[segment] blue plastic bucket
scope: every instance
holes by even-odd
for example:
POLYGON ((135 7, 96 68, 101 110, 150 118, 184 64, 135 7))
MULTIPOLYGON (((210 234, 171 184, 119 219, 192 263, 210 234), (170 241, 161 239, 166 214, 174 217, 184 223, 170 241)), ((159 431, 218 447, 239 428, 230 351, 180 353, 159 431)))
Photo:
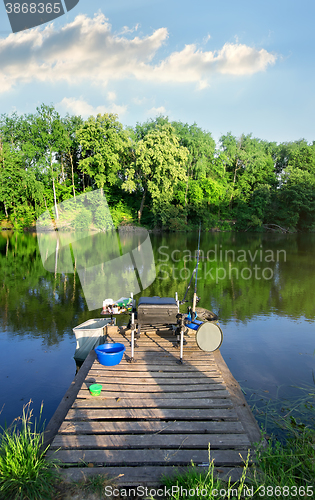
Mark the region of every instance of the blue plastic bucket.
POLYGON ((122 359, 124 353, 126 349, 125 344, 117 343, 106 343, 94 348, 97 355, 98 360, 102 365, 109 366, 113 366, 119 364, 122 359))

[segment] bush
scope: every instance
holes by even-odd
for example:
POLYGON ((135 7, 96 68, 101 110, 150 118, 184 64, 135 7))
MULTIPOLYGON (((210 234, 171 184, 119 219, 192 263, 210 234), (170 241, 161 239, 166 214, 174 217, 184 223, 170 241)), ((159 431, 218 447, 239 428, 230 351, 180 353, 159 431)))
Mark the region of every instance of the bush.
POLYGON ((35 212, 33 208, 34 207, 29 206, 26 204, 22 205, 20 205, 15 208, 15 214, 13 211, 10 216, 10 220, 15 230, 21 230, 24 228, 29 227, 34 223, 35 217, 35 212))
POLYGON ((133 218, 132 211, 130 207, 126 206, 122 200, 121 200, 114 206, 116 207, 110 207, 111 214, 113 221, 114 225, 116 228, 121 225, 133 224, 133 218))
POLYGON ((107 230, 112 229, 113 223, 111 215, 109 211, 105 206, 101 206, 101 208, 95 211, 94 216, 94 223, 97 228, 101 230, 107 230))
POLYGON ((187 211, 180 205, 175 206, 173 205, 169 205, 164 207, 160 207, 158 214, 158 222, 161 222, 163 226, 171 231, 187 231, 188 228, 187 223, 187 211))
POLYGON ((89 229, 90 229, 92 222, 92 214, 90 210, 82 206, 78 211, 72 223, 72 226, 78 231, 85 231, 89 229))

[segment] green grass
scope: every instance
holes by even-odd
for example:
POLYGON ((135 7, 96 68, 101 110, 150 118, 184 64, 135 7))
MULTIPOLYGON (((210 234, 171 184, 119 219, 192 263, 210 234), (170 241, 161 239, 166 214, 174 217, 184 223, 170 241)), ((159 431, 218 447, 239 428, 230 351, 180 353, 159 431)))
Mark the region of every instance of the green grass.
MULTIPOLYGON (((32 411, 30 408, 31 400, 23 409, 22 417, 16 419, 10 427, 2 430, 0 437, 0 499, 21 500, 37 500, 51 499, 57 478, 57 463, 52 460, 47 461, 44 457, 46 450, 42 450, 43 440, 43 433, 38 427, 36 420, 32 424, 32 411)), ((42 413, 41 407, 40 418, 42 413)))
POLYGON ((307 428, 296 428, 291 421, 285 421, 286 431, 290 436, 285 445, 273 438, 269 440, 266 447, 261 444, 257 444, 257 460, 255 465, 249 467, 248 456, 244 466, 242 476, 238 482, 231 484, 230 480, 226 482, 216 477, 214 462, 210 462, 206 473, 202 472, 193 463, 191 470, 183 474, 179 473, 173 477, 164 477, 164 483, 170 492, 166 496, 166 500, 198 500, 202 498, 206 500, 221 500, 246 498, 267 500, 310 499, 315 498, 315 432, 307 428))
POLYGON ((164 477, 164 483, 167 493, 165 498, 168 500, 200 500, 200 498, 207 500, 217 500, 237 498, 238 500, 242 498, 253 498, 250 493, 252 490, 254 495, 257 491, 257 488, 255 489, 254 485, 250 486, 245 483, 249 466, 249 452, 244 463, 243 471, 239 481, 232 483, 230 479, 226 481, 219 479, 216 475, 214 460, 210 460, 210 446, 209 448, 209 464, 206 472, 202 471, 192 463, 192 467, 184 474, 179 473, 172 477, 164 477))
POLYGON ((315 498, 315 431, 303 425, 298 425, 294 418, 283 419, 283 426, 285 429, 287 437, 285 444, 278 441, 273 437, 269 439, 267 447, 258 449, 257 463, 251 483, 257 489, 260 485, 259 498, 268 499, 266 498, 284 500, 290 498, 315 498))
POLYGON ((101 500, 105 498, 104 494, 106 485, 112 485, 114 488, 113 481, 108 479, 107 475, 94 475, 90 477, 84 477, 80 480, 76 481, 60 481, 56 486, 55 492, 52 498, 55 500, 60 500, 67 499, 76 498, 76 500, 87 500, 91 499, 96 500, 101 500))

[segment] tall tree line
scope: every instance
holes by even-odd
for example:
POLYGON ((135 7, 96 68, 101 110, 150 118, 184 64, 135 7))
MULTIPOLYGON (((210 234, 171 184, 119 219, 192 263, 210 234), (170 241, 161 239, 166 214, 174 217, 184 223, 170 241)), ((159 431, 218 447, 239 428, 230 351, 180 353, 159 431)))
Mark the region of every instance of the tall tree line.
POLYGON ((311 145, 304 140, 278 144, 255 138, 250 134, 236 137, 229 133, 221 137, 217 145, 209 132, 203 130, 195 124, 189 125, 160 116, 126 129, 114 114, 92 116, 85 120, 78 116, 61 117, 52 105, 40 105, 35 113, 20 116, 15 113, 0 115, 0 219, 2 227, 22 228, 31 226, 41 213, 48 209, 56 220, 59 216, 58 203, 94 189, 101 189, 109 204, 115 225, 130 223, 140 223, 147 226, 175 230, 184 230, 195 227, 201 221, 205 229, 217 228, 227 230, 233 228, 244 231, 282 230, 287 231, 311 231, 315 229, 315 140, 311 145))

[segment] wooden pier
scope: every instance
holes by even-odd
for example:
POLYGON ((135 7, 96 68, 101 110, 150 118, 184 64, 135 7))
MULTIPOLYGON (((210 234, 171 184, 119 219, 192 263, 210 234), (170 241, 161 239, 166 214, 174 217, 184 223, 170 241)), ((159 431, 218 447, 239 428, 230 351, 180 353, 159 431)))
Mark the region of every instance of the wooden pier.
POLYGON ((76 479, 93 474, 105 474, 116 479, 119 486, 158 485, 163 474, 170 475, 194 463, 202 470, 208 470, 210 446, 210 461, 214 459, 214 464, 219 475, 229 478, 233 481, 238 478, 248 454, 254 443, 260 441, 260 431, 239 387, 218 351, 214 353, 205 353, 198 348, 195 342, 195 333, 190 329, 184 348, 184 364, 178 364, 179 352, 176 339, 171 330, 148 329, 143 331, 135 349, 135 362, 130 364, 130 331, 125 328, 108 327, 107 340, 124 343, 127 348, 123 359, 118 366, 106 367, 98 363, 94 350, 89 354, 46 429, 46 443, 52 443, 47 455, 60 459, 65 465, 62 473, 69 478, 76 479), (103 387, 100 396, 91 396, 88 388, 93 383, 100 383, 103 387))

